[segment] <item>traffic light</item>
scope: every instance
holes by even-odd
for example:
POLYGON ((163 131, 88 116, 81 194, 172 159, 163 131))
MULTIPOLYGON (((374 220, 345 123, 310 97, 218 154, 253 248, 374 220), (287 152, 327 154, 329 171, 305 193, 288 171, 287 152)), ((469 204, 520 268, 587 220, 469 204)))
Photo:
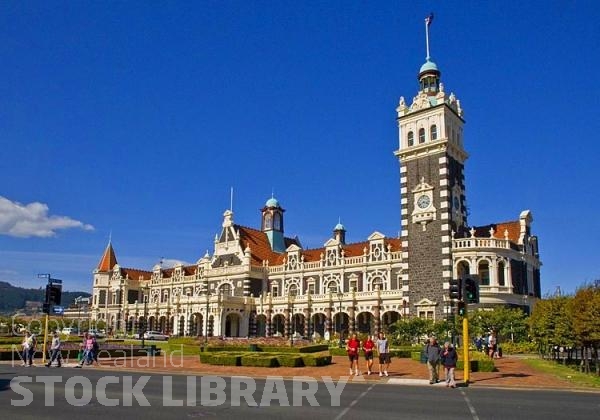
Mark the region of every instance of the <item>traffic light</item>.
POLYGON ((476 279, 472 277, 465 278, 465 301, 468 303, 479 303, 479 284, 476 279))
POLYGON ((46 303, 50 305, 60 305, 61 303, 62 285, 58 284, 48 284, 46 287, 46 303))
POLYGON ((458 315, 463 317, 466 316, 467 310, 466 302, 460 301, 458 303, 458 315))
POLYGON ((449 284, 449 295, 450 299, 462 300, 462 280, 460 279, 450 279, 449 284))

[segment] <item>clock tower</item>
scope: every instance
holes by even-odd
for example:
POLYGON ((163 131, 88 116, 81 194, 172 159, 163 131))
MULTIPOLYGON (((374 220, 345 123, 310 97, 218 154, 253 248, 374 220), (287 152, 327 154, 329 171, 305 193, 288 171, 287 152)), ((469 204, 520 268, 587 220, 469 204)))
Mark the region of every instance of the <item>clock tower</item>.
POLYGON ((441 73, 429 55, 428 31, 431 21, 428 17, 426 21, 427 45, 427 57, 418 74, 419 90, 409 106, 402 96, 396 109, 399 131, 399 147, 395 154, 399 158, 400 168, 402 246, 405 263, 402 274, 403 286, 408 285, 408 295, 411 315, 443 319, 449 311, 447 299, 448 284, 453 272, 451 249, 451 241, 454 234, 464 232, 467 221, 464 176, 464 163, 468 156, 463 147, 463 111, 459 101, 453 93, 447 94, 441 81, 441 73))

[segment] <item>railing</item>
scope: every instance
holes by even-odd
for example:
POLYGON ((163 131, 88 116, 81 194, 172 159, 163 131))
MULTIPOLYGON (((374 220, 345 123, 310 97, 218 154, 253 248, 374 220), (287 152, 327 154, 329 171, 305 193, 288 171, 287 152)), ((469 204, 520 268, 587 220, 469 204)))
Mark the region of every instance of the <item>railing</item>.
POLYGON ((453 248, 457 249, 468 248, 495 248, 510 249, 510 241, 506 239, 488 238, 461 238, 459 239, 453 239, 452 244, 453 248))

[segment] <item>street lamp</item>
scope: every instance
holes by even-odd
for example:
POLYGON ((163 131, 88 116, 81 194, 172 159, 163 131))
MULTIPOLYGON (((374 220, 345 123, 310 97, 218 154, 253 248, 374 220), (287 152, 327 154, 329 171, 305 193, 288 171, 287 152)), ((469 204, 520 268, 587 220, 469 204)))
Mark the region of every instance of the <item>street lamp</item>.
POLYGON ((295 330, 293 313, 295 298, 295 294, 291 292, 288 296, 288 302, 290 306, 290 321, 291 325, 290 330, 290 344, 292 348, 293 346, 293 339, 295 330))
POLYGON ((143 310, 143 320, 141 330, 142 347, 145 347, 145 334, 147 326, 147 318, 148 294, 148 290, 149 290, 148 286, 144 286, 142 290, 143 290, 143 301, 144 305, 143 310))
POLYGON ((344 296, 343 292, 339 291, 337 295, 339 302, 339 319, 338 324, 339 322, 338 331, 340 337, 339 338, 339 348, 343 348, 344 340, 343 342, 342 332, 341 327, 342 329, 342 304, 343 296, 344 296))

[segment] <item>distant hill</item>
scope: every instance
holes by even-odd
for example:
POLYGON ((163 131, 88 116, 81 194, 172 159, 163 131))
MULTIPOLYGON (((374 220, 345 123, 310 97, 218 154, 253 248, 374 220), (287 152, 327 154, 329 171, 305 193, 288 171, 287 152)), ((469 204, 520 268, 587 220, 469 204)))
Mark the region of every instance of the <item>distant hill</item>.
MULTIPOLYGON (((26 302, 43 302, 45 299, 45 288, 31 289, 14 286, 6 282, 0 281, 0 313, 5 314, 11 314, 19 310, 24 310, 26 307, 26 302)), ((86 292, 68 292, 62 291, 61 306, 67 307, 74 302, 75 298, 82 296, 87 297, 92 296, 86 292)))

